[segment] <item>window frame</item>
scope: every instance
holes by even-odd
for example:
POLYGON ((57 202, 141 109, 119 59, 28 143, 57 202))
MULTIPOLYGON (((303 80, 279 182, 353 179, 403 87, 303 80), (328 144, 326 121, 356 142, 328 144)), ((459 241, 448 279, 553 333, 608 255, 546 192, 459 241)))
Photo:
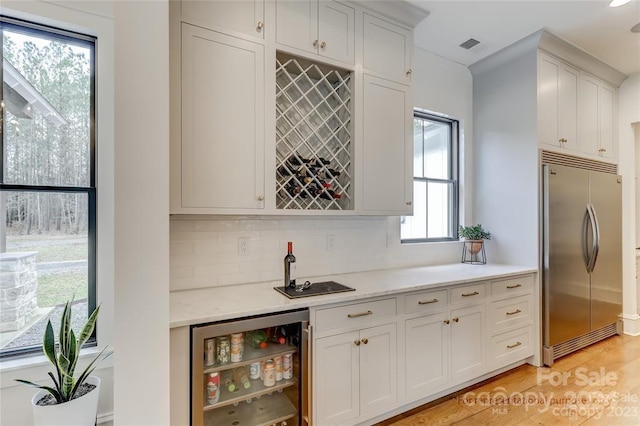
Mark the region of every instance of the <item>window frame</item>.
MULTIPOLYGON (((96 153, 97 132, 96 121, 96 68, 97 38, 93 36, 7 16, 0 14, 0 32, 6 28, 28 35, 37 35, 85 47, 91 51, 89 61, 90 71, 89 150, 89 186, 48 185, 12 184, 4 183, 5 160, 4 126, 6 114, 4 103, 0 107, 0 192, 82 193, 87 194, 87 218, 87 308, 89 313, 93 312, 97 305, 97 230, 98 222, 97 218, 96 153)), ((33 346, 3 350, 0 354, 0 360, 16 359, 27 356, 42 355, 42 346, 33 346)), ((98 323, 84 347, 97 346, 98 323)), ((0 66, 0 81, 4 82, 4 69, 0 66)), ((0 99, 4 99, 4 83, 0 87, 0 99)), ((0 46, 0 54, 4 58, 4 42, 0 46)), ((5 225, 3 218, 2 224, 3 230, 5 225)))
MULTIPOLYGON (((458 120, 428 111, 415 108, 413 116, 413 123, 417 119, 440 123, 449 126, 449 152, 450 154, 448 159, 449 175, 449 179, 418 177, 413 173, 412 180, 412 184, 418 181, 426 183, 426 189, 429 183, 444 183, 451 184, 452 195, 451 193, 449 221, 451 228, 451 237, 419 238, 401 238, 401 244, 422 243, 452 241, 458 241, 459 207, 459 155, 460 125, 458 120)), ((424 218, 425 222, 426 235, 428 235, 429 224, 428 221, 428 200, 427 203, 427 213, 424 218)), ((403 215, 401 221, 405 220, 403 215)))

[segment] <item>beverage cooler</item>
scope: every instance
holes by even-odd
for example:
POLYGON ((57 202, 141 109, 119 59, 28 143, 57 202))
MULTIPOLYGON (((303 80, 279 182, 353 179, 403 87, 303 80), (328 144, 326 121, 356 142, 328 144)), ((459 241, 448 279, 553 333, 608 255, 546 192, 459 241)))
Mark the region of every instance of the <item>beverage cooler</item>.
POLYGON ((233 321, 191 326, 191 425, 196 426, 255 426, 260 425, 301 426, 309 424, 308 392, 309 386, 309 310, 299 310, 270 315, 251 317, 233 321))

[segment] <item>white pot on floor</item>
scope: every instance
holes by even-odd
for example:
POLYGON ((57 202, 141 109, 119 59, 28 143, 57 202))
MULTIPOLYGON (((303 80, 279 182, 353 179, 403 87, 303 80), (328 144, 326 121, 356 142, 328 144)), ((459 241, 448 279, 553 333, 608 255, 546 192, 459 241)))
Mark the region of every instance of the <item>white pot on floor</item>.
POLYGON ((35 404, 49 392, 41 390, 34 395, 32 402, 34 421, 34 426, 92 426, 96 424, 99 395, 101 380, 95 376, 89 376, 85 381, 85 383, 97 386, 88 393, 71 401, 61 404, 42 406, 35 404))

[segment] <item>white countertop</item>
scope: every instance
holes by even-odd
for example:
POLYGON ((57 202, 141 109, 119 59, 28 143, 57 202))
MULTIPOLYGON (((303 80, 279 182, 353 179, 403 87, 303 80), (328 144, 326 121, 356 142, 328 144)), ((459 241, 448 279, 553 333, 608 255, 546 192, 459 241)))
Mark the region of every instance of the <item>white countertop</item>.
POLYGON ((311 282, 334 281, 355 288, 357 291, 290 299, 273 289, 277 286, 282 286, 282 281, 277 281, 189 290, 172 292, 170 296, 170 324, 171 328, 238 318, 254 315, 273 313, 316 306, 439 287, 537 272, 536 268, 521 266, 489 264, 479 265, 457 263, 444 265, 382 270, 316 277, 300 277, 311 282))

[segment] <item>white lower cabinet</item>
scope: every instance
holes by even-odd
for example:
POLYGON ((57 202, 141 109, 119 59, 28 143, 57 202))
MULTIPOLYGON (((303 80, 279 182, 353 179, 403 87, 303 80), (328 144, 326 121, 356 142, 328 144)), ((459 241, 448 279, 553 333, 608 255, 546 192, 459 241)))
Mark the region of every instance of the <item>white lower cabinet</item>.
POLYGON ((406 360, 406 381, 407 397, 411 399, 418 398, 433 392, 446 388, 449 382, 450 324, 448 312, 444 312, 410 319, 405 322, 406 360))
POLYGON ((313 425, 336 425, 367 424, 388 412, 430 397, 465 383, 469 384, 492 372, 525 360, 532 355, 534 346, 533 301, 534 275, 529 274, 486 282, 479 282, 408 293, 382 299, 370 299, 348 304, 311 308, 311 318, 315 336, 313 340, 313 425), (402 393, 398 391, 398 383, 404 384, 402 393), (395 377, 402 374, 401 381, 395 377))
POLYGON ((373 413, 384 412, 385 407, 393 407, 397 400, 397 384, 396 375, 397 367, 396 322, 388 324, 334 335, 315 340, 315 372, 314 376, 315 400, 314 406, 317 425, 332 425, 349 423, 358 417, 373 413))

